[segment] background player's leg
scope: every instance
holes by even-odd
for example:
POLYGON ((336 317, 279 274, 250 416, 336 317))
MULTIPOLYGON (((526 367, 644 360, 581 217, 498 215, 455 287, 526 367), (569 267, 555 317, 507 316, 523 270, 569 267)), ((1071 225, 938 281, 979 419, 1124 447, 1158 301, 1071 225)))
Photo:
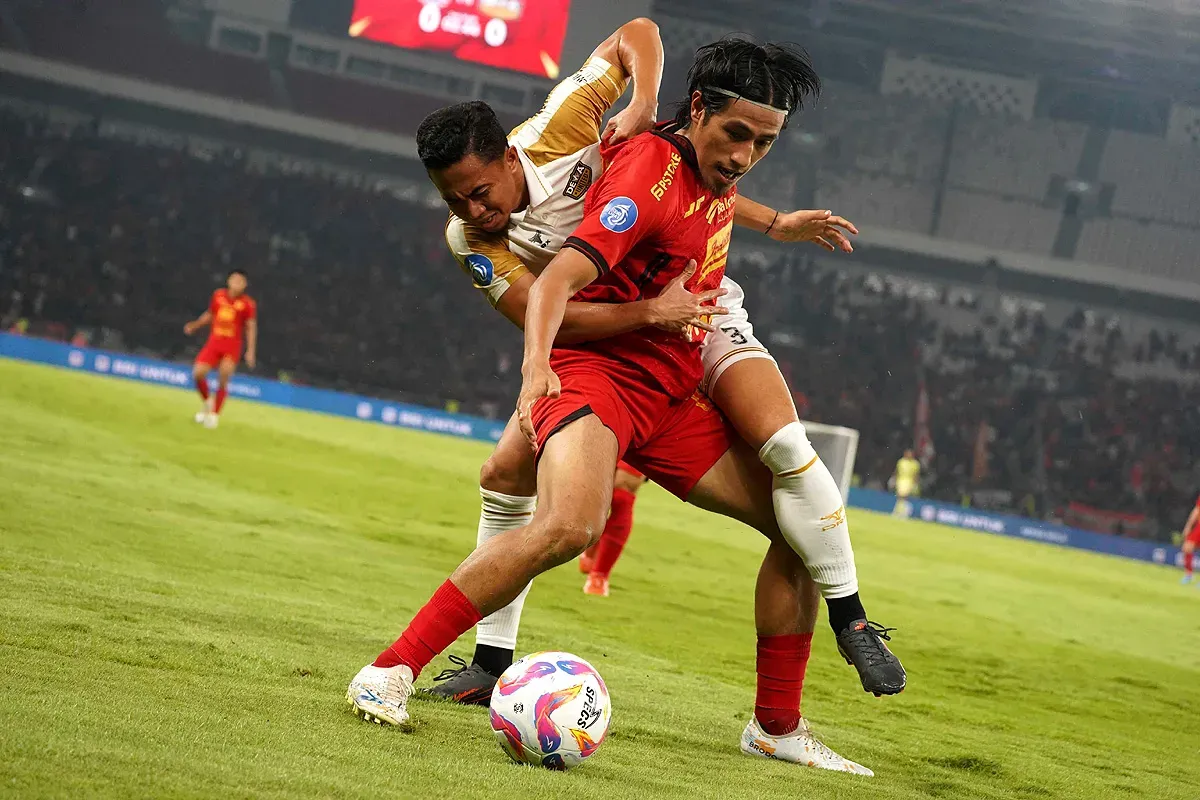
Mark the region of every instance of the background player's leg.
POLYGON ((193 376, 196 389, 202 400, 203 407, 201 411, 196 414, 195 421, 199 423, 205 423, 208 414, 212 411, 208 381, 208 376, 212 366, 205 361, 197 360, 193 366, 193 376))
POLYGON ((617 461, 617 437, 592 414, 573 421, 549 438, 544 446, 537 474, 540 502, 530 525, 495 536, 476 549, 450 576, 418 612, 398 640, 379 655, 373 664, 362 669, 349 686, 347 698, 357 709, 372 717, 397 724, 407 721, 406 705, 415 677, 437 655, 483 618, 511 602, 537 574, 577 557, 599 534, 611 499, 612 480, 617 461))
MULTIPOLYGON (((481 511, 477 532, 477 549, 495 536, 527 525, 531 522, 536 504, 536 470, 533 454, 520 431, 516 416, 512 415, 496 447, 480 470, 481 511)), ((488 704, 496 679, 513 663, 522 610, 531 586, 527 584, 511 603, 484 618, 476 627, 476 645, 471 664, 441 674, 438 686, 430 690, 430 694, 464 704, 488 704)))
POLYGON ((773 475, 773 503, 779 526, 792 547, 800 554, 827 602, 831 627, 838 634, 867 619, 859 597, 856 569, 842 497, 834 479, 812 447, 798 418, 787 385, 774 362, 766 358, 749 358, 732 364, 710 385, 710 397, 720 407, 742 438, 758 451, 759 458, 773 475))
POLYGON ((236 360, 227 356, 222 358, 218 367, 218 388, 215 396, 213 408, 213 414, 218 415, 222 412, 223 406, 227 396, 229 383, 236 370, 236 360))
POLYGON ((638 491, 646 479, 639 473, 631 472, 618 466, 614 478, 613 498, 609 515, 599 541, 591 550, 595 554, 584 589, 584 593, 606 597, 609 593, 609 580, 611 572, 628 541, 632 529, 634 505, 638 491))

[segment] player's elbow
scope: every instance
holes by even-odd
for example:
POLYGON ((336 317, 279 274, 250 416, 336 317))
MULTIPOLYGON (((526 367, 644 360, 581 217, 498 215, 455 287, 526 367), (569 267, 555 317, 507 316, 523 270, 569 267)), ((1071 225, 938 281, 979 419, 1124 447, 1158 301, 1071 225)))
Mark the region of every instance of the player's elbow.
POLYGON ((638 32, 658 36, 659 34, 659 27, 653 20, 647 17, 638 17, 626 23, 622 27, 622 32, 638 32))

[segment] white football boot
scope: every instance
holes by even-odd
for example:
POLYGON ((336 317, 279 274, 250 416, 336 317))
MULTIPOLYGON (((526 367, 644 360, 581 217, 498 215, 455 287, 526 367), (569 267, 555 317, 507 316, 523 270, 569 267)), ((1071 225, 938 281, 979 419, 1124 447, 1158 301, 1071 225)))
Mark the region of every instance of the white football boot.
POLYGON ((209 415, 213 414, 214 404, 214 400, 211 396, 204 401, 204 406, 202 410, 196 413, 194 419, 197 424, 205 424, 209 415))
POLYGON ((361 715, 364 720, 378 724, 403 725, 410 719, 406 707, 407 701, 414 691, 412 670, 405 665, 386 668, 367 665, 361 669, 348 686, 346 697, 347 703, 352 706, 356 715, 361 715))
POLYGON ((821 769, 840 771, 866 776, 875 776, 872 770, 840 756, 817 739, 802 717, 796 730, 784 736, 774 736, 763 731, 756 718, 752 717, 741 737, 740 750, 748 755, 784 761, 821 769))
POLYGON ((215 413, 210 412, 206 416, 203 422, 204 427, 208 429, 217 429, 219 422, 219 416, 215 413))

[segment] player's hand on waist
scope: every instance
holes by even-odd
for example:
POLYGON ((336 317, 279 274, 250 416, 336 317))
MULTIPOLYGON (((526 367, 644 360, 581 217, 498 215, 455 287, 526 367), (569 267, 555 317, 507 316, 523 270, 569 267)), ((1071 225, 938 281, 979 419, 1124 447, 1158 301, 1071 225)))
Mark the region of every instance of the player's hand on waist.
POLYGON ((716 299, 727 294, 727 290, 722 288, 695 293, 687 289, 685 285, 697 269, 695 260, 691 260, 682 272, 665 286, 660 294, 647 302, 650 310, 652 326, 689 338, 690 329, 696 328, 711 332, 716 329, 710 322, 712 317, 728 314, 728 308, 712 305, 716 299))
POLYGON ((533 405, 542 398, 547 397, 556 398, 560 396, 561 386, 559 379, 550 366, 548 360, 532 363, 526 362, 522 368, 523 381, 517 404, 517 412, 520 428, 531 447, 536 450, 537 446, 536 435, 531 414, 533 405))
POLYGON ((246 364, 248 368, 253 369, 256 367, 256 353, 253 351, 247 351, 245 358, 246 364))
POLYGON ((805 242, 812 242, 829 251, 841 250, 847 253, 853 252, 853 247, 845 233, 856 235, 859 231, 851 222, 826 210, 799 210, 780 214, 769 231, 768 236, 777 241, 786 243, 805 242))
POLYGON ((657 121, 657 106, 646 103, 642 103, 634 100, 626 108, 611 118, 607 124, 601 138, 605 142, 610 145, 624 141, 653 128, 657 121))

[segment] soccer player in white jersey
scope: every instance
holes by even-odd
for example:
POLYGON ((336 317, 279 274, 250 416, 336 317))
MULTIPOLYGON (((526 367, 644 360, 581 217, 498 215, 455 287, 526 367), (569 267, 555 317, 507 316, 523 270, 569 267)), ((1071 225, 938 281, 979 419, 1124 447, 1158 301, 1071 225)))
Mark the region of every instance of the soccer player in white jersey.
MULTIPOLYGON (((505 138, 491 109, 479 101, 435 111, 422 125, 417 134, 419 155, 452 212, 446 235, 457 260, 497 310, 522 327, 530 285, 582 219, 584 194, 603 169, 600 152, 602 118, 633 78, 635 89, 631 104, 608 124, 607 136, 629 137, 651 127, 655 118, 662 57, 655 26, 648 20, 634 20, 603 43, 582 68, 553 89, 543 109, 505 138)), ((778 524, 824 596, 841 652, 857 669, 865 689, 880 695, 902 691, 904 670, 883 643, 887 631, 869 622, 858 595, 856 572, 840 490, 808 440, 774 359, 755 337, 743 306, 741 288, 726 278, 723 293, 690 294, 682 276, 657 297, 630 303, 570 303, 556 343, 594 341, 652 325, 683 332, 691 325, 710 331, 703 348, 704 388, 774 476, 773 497, 778 524)), ((534 460, 513 419, 481 472, 482 511, 478 542, 529 523, 535 507, 534 460)), ((474 662, 445 674, 436 694, 463 702, 485 703, 497 676, 511 661, 526 590, 510 605, 479 623, 474 662)), ((843 230, 856 232, 850 223, 825 211, 778 212, 738 196, 734 222, 785 242, 812 241, 828 249, 852 250, 843 230)), ((661 175, 646 177, 665 193, 675 178, 669 166, 661 175)), ((725 133, 733 140, 747 133, 732 129, 725 133)))

